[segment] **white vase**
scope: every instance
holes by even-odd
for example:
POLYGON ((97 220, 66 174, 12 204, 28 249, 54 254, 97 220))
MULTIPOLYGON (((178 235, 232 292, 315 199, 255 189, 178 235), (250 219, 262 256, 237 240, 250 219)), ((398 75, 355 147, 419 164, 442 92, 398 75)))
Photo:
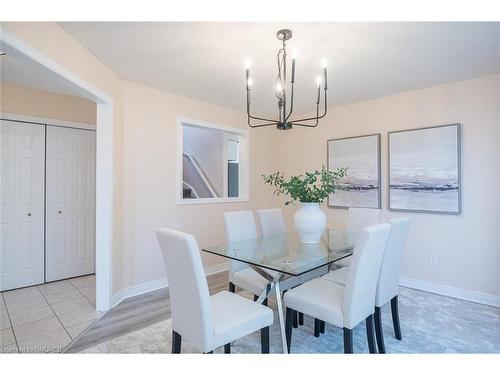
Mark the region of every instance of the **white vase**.
POLYGON ((319 203, 301 203, 301 208, 294 214, 294 224, 302 243, 311 243, 309 244, 319 243, 326 226, 326 215, 321 209, 319 203))

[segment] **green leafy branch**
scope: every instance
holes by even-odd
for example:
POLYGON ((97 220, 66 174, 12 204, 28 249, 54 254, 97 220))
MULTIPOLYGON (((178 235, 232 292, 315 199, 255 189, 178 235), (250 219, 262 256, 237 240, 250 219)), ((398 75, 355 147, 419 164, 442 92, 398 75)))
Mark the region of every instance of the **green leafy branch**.
POLYGON ((288 182, 285 178, 284 173, 277 172, 269 175, 262 175, 265 183, 270 185, 275 188, 274 194, 278 196, 282 194, 290 196, 291 200, 286 202, 285 205, 298 201, 304 203, 322 203, 332 193, 338 188, 338 181, 347 175, 347 168, 339 168, 335 171, 328 170, 323 166, 321 171, 306 172, 305 175, 291 176, 288 182))

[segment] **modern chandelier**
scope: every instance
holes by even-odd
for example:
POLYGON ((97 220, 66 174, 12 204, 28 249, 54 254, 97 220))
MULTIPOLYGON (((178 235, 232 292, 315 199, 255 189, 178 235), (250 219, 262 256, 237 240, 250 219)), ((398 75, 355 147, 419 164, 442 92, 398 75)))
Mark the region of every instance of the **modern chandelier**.
POLYGON ((288 29, 284 29, 277 32, 277 38, 282 41, 282 46, 279 50, 276 57, 277 59, 278 72, 276 80, 276 94, 278 109, 278 119, 270 119, 251 115, 250 110, 250 89, 253 83, 250 74, 250 67, 248 63, 246 69, 247 114, 248 120, 248 125, 253 128, 257 127, 274 126, 281 130, 285 130, 290 129, 294 126, 311 127, 316 127, 320 119, 326 116, 327 112, 327 65, 326 60, 322 60, 323 74, 323 79, 319 75, 316 80, 317 89, 316 110, 316 116, 297 119, 290 119, 293 112, 294 98, 295 68, 296 56, 292 56, 291 76, 290 85, 291 83, 290 99, 288 103, 287 94, 287 60, 286 41, 292 38, 292 31, 288 29), (324 110, 322 115, 319 114, 322 82, 324 93, 324 110), (257 121, 252 124, 252 120, 257 121))

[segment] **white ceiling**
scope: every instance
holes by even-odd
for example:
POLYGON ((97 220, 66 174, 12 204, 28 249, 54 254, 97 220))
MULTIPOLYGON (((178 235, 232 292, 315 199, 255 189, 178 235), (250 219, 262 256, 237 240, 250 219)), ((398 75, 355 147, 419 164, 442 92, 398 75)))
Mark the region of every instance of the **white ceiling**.
POLYGON ((274 84, 276 72, 275 55, 281 44, 274 35, 279 28, 293 29, 293 38, 288 42, 289 50, 296 49, 298 53, 296 75, 296 111, 302 113, 313 110, 315 101, 315 77, 321 72, 320 60, 327 57, 329 64, 329 105, 345 104, 493 73, 500 72, 500 23, 258 23, 186 23, 79 22, 59 24, 103 62, 125 79, 245 111, 245 90, 244 61, 249 58, 252 62, 251 74, 254 83, 252 97, 253 110, 264 115, 275 112, 274 84))
POLYGON ((0 57, 0 82, 15 84, 35 89, 75 96, 81 96, 70 83, 56 74, 30 59, 19 53, 7 45, 0 43, 0 50, 7 52, 7 54, 0 57))

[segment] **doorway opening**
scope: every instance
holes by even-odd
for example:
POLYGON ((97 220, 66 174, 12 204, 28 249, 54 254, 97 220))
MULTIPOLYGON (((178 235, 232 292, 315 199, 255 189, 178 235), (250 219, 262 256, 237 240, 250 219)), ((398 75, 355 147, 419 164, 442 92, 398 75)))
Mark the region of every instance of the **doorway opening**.
POLYGON ((51 59, 33 48, 6 30, 0 28, 0 49, 9 56, 24 64, 33 65, 48 72, 55 82, 73 92, 79 96, 95 103, 96 109, 96 135, 95 210, 95 260, 96 306, 97 310, 102 312, 107 310, 111 307, 112 295, 112 261, 111 257, 112 251, 113 193, 113 101, 111 97, 94 87, 51 59))

